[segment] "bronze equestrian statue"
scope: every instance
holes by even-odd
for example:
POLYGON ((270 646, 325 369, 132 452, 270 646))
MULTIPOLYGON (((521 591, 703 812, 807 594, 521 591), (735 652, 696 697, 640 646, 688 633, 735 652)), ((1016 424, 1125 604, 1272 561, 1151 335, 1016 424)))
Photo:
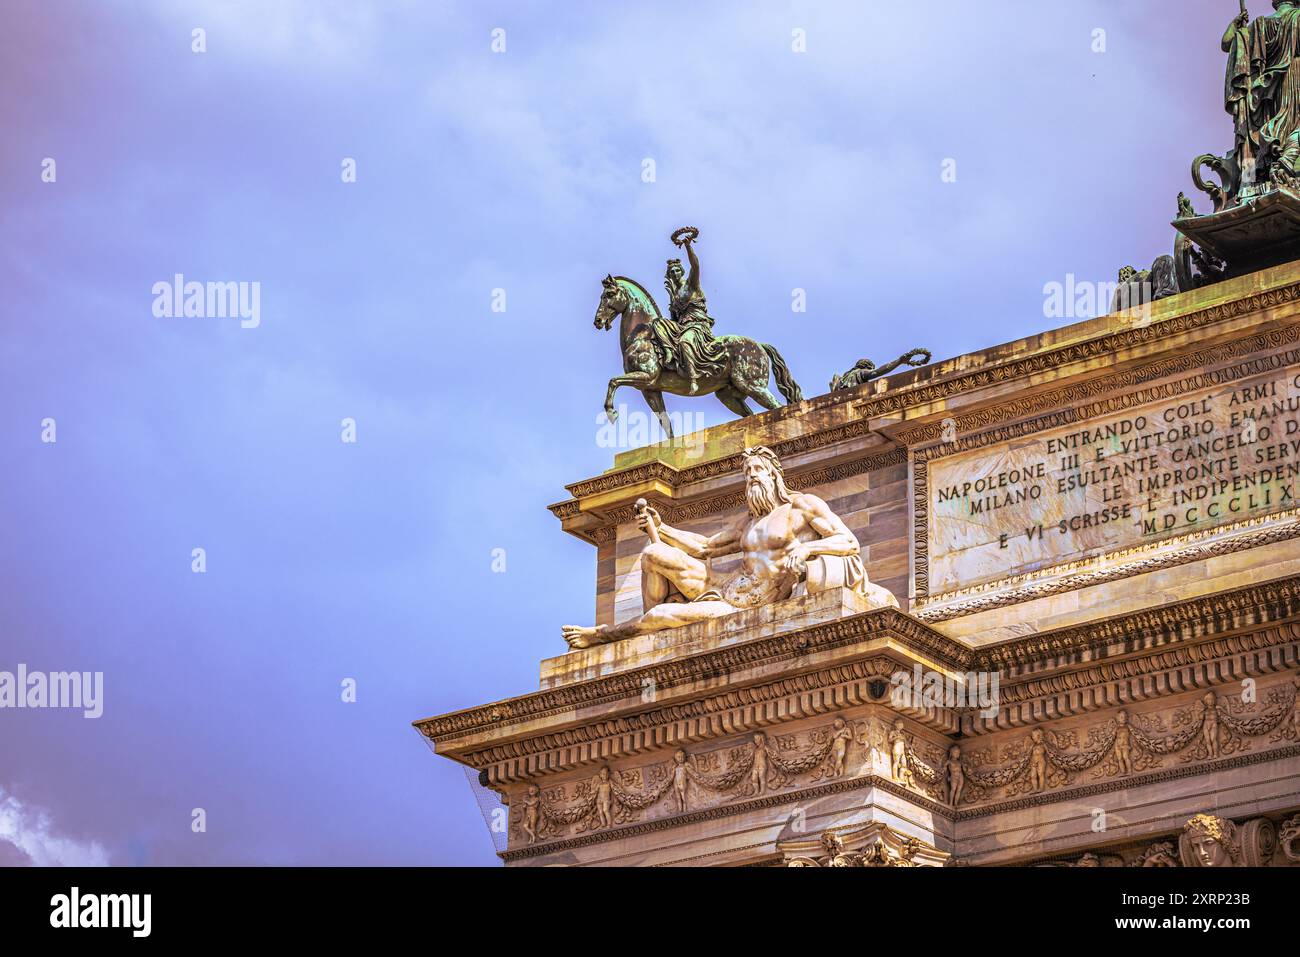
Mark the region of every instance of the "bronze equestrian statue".
POLYGON ((802 401, 802 393, 776 348, 739 335, 712 336, 712 322, 699 279, 699 262, 692 245, 699 231, 690 226, 674 232, 672 241, 686 250, 691 269, 688 275, 679 260, 669 260, 665 285, 669 295, 670 316, 666 319, 647 290, 631 278, 606 275, 594 322, 596 329, 609 330, 616 317, 621 317, 620 342, 625 374, 610 378, 604 409, 610 423, 618 419, 613 400, 618 387, 626 385, 639 389, 669 438, 674 436, 664 405, 663 392, 684 396, 715 394, 726 407, 742 417, 753 413, 746 400, 753 399, 768 410, 782 405, 769 389, 769 376, 774 376, 778 390, 789 403, 802 401))

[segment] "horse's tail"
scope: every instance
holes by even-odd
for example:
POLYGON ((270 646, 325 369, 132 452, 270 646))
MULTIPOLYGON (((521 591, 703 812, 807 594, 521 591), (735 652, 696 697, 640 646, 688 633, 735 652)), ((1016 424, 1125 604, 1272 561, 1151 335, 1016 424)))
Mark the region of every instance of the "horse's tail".
POLYGON ((761 347, 769 358, 778 388, 788 403, 802 402, 803 396, 800 388, 791 375, 789 369, 780 354, 772 345, 765 343, 760 343, 761 347))

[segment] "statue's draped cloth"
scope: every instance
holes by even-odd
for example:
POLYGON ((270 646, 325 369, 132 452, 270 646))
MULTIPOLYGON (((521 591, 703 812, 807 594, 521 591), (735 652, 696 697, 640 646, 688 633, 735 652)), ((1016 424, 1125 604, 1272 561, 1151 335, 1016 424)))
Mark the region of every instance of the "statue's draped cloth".
POLYGON ((810 560, 808 565, 807 590, 811 595, 837 587, 842 587, 855 593, 875 607, 899 607, 899 603, 893 594, 884 588, 869 581, 860 553, 846 556, 820 556, 810 560))
POLYGON ((1300 9, 1293 8, 1253 20, 1246 30, 1237 30, 1229 50, 1225 82, 1225 107, 1233 117, 1239 157, 1244 140, 1251 140, 1251 153, 1257 155, 1265 143, 1293 170, 1300 159, 1300 68, 1292 69, 1300 57, 1300 9))
POLYGON ((653 332, 663 351, 663 361, 681 373, 683 354, 688 355, 699 379, 706 379, 721 375, 726 365, 726 347, 713 337, 711 330, 714 320, 709 316, 705 296, 686 285, 670 303, 671 319, 659 317, 653 323, 653 332))
MULTIPOLYGON (((844 588, 869 601, 874 606, 900 607, 897 600, 890 592, 869 580, 860 553, 846 556, 818 556, 809 560, 806 583, 808 594, 815 594, 835 588, 844 588)), ((693 601, 713 601, 726 600, 718 587, 709 587, 693 601)))

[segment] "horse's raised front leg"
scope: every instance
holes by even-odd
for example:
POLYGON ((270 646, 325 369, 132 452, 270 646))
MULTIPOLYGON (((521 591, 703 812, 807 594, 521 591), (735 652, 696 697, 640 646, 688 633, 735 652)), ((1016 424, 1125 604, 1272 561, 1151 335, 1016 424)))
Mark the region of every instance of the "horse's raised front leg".
POLYGON ((659 376, 657 371, 653 373, 643 372, 633 372, 610 378, 604 408, 608 421, 612 423, 616 421, 618 413, 613 404, 613 398, 618 388, 625 385, 644 390, 648 386, 652 386, 659 376))
POLYGON ((657 417, 667 438, 671 440, 674 436, 671 421, 666 411, 662 392, 658 390, 643 390, 643 396, 647 404, 657 417))

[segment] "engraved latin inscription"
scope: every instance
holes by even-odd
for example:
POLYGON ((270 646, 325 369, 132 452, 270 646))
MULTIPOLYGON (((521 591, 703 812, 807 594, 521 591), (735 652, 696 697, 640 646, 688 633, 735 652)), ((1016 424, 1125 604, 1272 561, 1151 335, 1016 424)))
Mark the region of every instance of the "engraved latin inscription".
POLYGON ((1193 393, 1179 399, 1139 407, 1121 416, 1100 418, 929 462, 929 520, 930 591, 932 595, 1047 569, 1064 563, 1296 508, 1300 481, 1300 368, 1292 366, 1277 373, 1193 393))

